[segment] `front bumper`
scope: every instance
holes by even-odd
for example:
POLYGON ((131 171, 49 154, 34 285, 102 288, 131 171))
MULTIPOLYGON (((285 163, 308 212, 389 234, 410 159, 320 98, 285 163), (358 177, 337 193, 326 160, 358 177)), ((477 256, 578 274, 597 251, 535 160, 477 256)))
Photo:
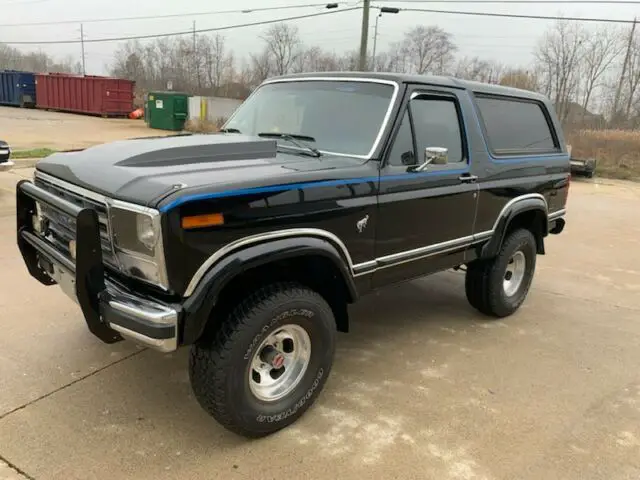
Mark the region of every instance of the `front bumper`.
POLYGON ((24 261, 31 275, 45 285, 59 284, 65 293, 80 305, 88 328, 96 336, 106 343, 114 343, 126 338, 162 352, 171 352, 178 348, 178 326, 182 311, 180 305, 169 305, 147 296, 136 293, 106 276, 103 263, 98 216, 96 211, 90 208, 81 208, 38 187, 29 181, 23 180, 17 184, 17 242, 24 261), (32 218, 36 211, 36 201, 76 218, 76 235, 75 260, 60 252, 42 235, 34 231, 32 218))

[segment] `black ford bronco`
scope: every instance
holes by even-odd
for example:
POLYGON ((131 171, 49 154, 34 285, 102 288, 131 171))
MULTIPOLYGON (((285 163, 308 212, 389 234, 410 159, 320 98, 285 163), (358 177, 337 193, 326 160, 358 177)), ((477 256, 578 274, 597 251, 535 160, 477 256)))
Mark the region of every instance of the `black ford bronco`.
POLYGON ((267 80, 233 114, 220 133, 134 139, 96 146, 80 152, 54 154, 39 163, 33 179, 17 185, 17 242, 30 274, 45 285, 57 284, 79 304, 89 330, 106 343, 129 339, 166 353, 190 344, 189 370, 192 387, 201 406, 227 428, 246 437, 264 436, 287 426, 301 416, 319 395, 332 368, 336 331, 349 331, 348 304, 380 287, 452 268, 466 267, 466 294, 470 304, 486 316, 505 317, 517 311, 530 289, 538 254, 545 253, 545 238, 562 232, 570 179, 569 155, 554 111, 547 99, 532 92, 438 77, 359 73, 290 75, 267 80))

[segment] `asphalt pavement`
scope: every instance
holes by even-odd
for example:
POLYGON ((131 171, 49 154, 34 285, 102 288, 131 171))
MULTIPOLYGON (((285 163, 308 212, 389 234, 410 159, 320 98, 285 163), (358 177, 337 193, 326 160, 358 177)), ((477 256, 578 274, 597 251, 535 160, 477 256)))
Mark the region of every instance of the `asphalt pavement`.
POLYGON ((566 231, 547 240, 547 255, 541 257, 530 295, 518 314, 502 321, 488 320, 467 305, 461 272, 446 272, 372 294, 351 308, 352 333, 340 334, 334 371, 317 403, 293 426, 266 439, 248 441, 225 431, 198 407, 188 384, 186 349, 166 356, 125 342, 108 347, 88 333, 78 307, 56 287, 44 287, 29 277, 15 244, 14 185, 19 178, 31 176, 28 168, 0 174, 0 406, 0 479, 288 479, 543 479, 575 479, 632 480, 640 476, 640 185, 622 182, 572 182, 566 231))

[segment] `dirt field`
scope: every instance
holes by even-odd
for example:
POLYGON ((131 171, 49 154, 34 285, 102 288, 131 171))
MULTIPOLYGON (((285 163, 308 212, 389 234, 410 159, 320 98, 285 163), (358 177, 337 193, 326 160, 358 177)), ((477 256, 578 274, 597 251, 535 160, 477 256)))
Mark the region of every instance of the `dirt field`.
POLYGON ((637 480, 640 476, 640 185, 618 182, 572 182, 566 231, 546 241, 548 255, 540 257, 531 295, 517 314, 502 321, 488 321, 472 309, 465 300, 462 274, 449 272, 385 290, 352 307, 352 333, 340 335, 335 368, 319 400, 295 426, 265 440, 246 441, 224 431, 198 407, 189 389, 185 351, 166 356, 125 343, 105 346, 88 333, 78 308, 55 287, 43 287, 29 277, 16 248, 12 200, 17 174, 30 175, 26 170, 0 175, 0 187, 5 191, 0 212, 0 323, 3 327, 0 339, 0 478, 65 479, 303 479, 538 480, 542 479, 637 480))
POLYGON ((106 119, 91 116, 38 110, 7 107, 1 106, 0 111, 0 139, 7 141, 14 150, 25 150, 35 148, 50 148, 55 150, 83 148, 100 143, 139 136, 160 135, 172 133, 148 128, 143 120, 117 119, 106 119))

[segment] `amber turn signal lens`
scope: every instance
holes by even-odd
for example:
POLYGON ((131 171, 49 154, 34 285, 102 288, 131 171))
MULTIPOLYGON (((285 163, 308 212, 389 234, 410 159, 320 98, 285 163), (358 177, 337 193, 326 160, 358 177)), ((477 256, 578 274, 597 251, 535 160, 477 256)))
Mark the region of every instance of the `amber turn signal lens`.
POLYGON ((213 214, 206 214, 193 216, 183 217, 182 220, 182 229, 190 229, 201 228, 220 225, 224 225, 224 216, 220 213, 215 213, 213 214))

